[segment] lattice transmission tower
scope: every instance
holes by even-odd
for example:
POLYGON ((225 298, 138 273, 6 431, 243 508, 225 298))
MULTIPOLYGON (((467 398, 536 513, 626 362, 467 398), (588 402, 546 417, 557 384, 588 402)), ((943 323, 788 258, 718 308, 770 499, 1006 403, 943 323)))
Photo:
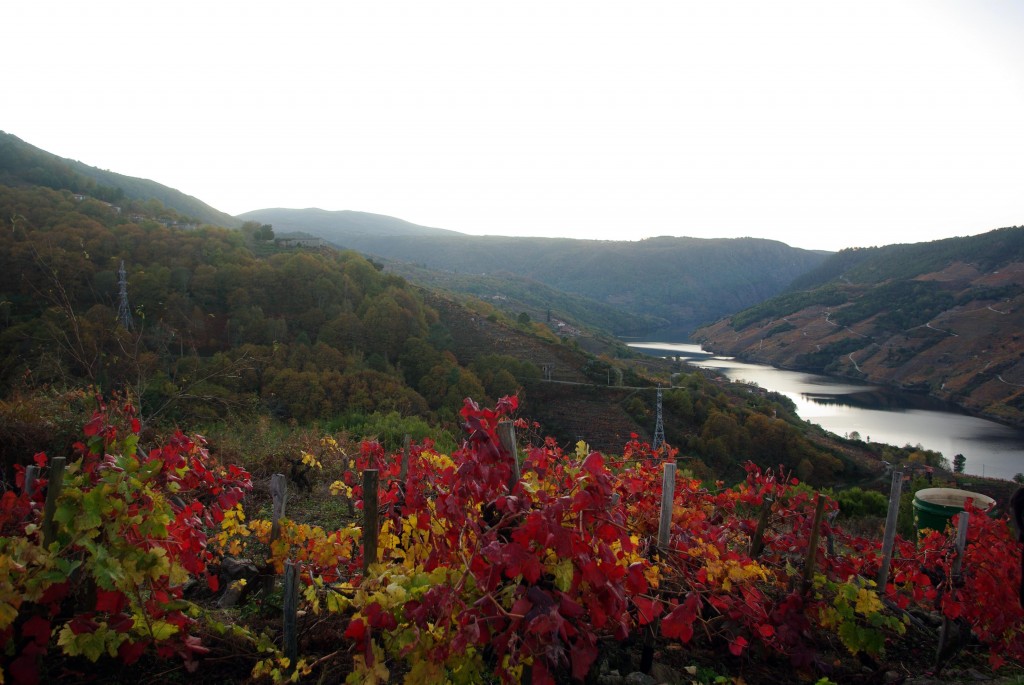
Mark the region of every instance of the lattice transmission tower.
POLYGON ((665 443, 665 439, 663 422, 662 401, 662 389, 659 385, 657 389, 656 414, 656 424, 652 444, 652 449, 658 449, 665 443))
POLYGON ((126 330, 133 330, 133 321, 128 301, 126 268, 122 259, 118 273, 119 279, 119 293, 118 320, 126 330))

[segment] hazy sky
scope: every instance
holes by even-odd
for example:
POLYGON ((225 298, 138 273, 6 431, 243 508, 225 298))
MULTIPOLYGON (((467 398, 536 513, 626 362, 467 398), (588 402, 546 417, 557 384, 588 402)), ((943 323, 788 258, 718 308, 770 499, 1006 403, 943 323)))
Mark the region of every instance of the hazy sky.
POLYGON ((1024 2, 987 0, 639 1, 390 2, 300 1, 55 2, 37 0, 0 4, 0 129, 62 157, 174 187, 231 214, 267 207, 313 207, 369 211, 469 233, 633 240, 658 235, 771 237, 799 247, 827 249, 921 241, 1024 224, 1024 2))

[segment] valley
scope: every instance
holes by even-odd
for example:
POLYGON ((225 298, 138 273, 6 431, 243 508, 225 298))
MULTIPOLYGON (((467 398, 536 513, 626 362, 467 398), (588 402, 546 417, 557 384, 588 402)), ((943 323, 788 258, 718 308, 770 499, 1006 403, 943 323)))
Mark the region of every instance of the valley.
MULTIPOLYGON (((705 682, 813 682, 857 685, 929 667, 944 615, 956 614, 979 641, 944 659, 972 669, 1024 663, 1013 574, 1019 572, 1019 548, 1003 518, 972 512, 972 559, 952 593, 946 581, 959 559, 942 531, 916 538, 913 494, 931 484, 959 484, 935 451, 839 436, 803 420, 786 394, 627 348, 615 334, 698 332, 713 350, 926 390, 1014 421, 1019 399, 1019 326, 1022 228, 944 243, 825 254, 756 239, 656 238, 633 242, 478 238, 361 212, 270 210, 225 219, 211 207, 157 183, 90 171, 3 134, 0 145, 0 637, 2 677, 28 685, 79 675, 95 683, 181 679, 193 682, 521 682, 622 682, 619 668, 705 682), (906 470, 891 583, 877 586, 890 466, 906 470)), ((1005 504, 1016 483, 971 477, 971 487, 1005 504)))
MULTIPOLYGON (((849 377, 923 393, 955 403, 975 413, 1012 425, 1024 425, 1024 342, 1018 332, 1024 321, 1024 298, 1021 285, 1024 268, 1019 245, 1024 229, 1004 229, 979 237, 961 239, 964 251, 978 251, 976 263, 957 260, 914 268, 917 262, 908 261, 903 273, 882 279, 869 276, 886 255, 869 258, 850 274, 837 275, 809 289, 796 290, 698 330, 694 338, 716 352, 789 369, 801 369, 849 377)), ((918 248, 924 258, 939 249, 927 244, 918 248)))

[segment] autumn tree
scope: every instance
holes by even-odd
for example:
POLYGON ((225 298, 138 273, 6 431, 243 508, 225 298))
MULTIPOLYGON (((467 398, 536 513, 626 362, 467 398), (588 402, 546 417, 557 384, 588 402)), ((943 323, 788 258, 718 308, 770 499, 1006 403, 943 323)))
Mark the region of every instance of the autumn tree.
POLYGON ((953 459, 953 467, 955 473, 964 473, 966 462, 966 457, 962 454, 956 454, 953 459))

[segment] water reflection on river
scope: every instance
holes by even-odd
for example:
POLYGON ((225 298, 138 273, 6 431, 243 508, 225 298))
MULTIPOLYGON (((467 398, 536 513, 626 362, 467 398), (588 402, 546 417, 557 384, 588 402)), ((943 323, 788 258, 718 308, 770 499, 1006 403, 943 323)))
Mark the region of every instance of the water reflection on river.
POLYGON ((940 452, 951 461, 955 454, 965 454, 967 473, 1010 479, 1017 473, 1024 472, 1024 431, 968 415, 953 405, 926 397, 814 374, 783 370, 768 366, 741 362, 732 358, 715 356, 704 351, 697 345, 680 343, 638 342, 629 345, 653 355, 678 357, 696 366, 716 369, 732 380, 756 383, 760 387, 783 394, 793 401, 801 418, 818 424, 836 434, 847 435, 856 431, 863 439, 895 445, 920 445, 927 449, 940 452))

